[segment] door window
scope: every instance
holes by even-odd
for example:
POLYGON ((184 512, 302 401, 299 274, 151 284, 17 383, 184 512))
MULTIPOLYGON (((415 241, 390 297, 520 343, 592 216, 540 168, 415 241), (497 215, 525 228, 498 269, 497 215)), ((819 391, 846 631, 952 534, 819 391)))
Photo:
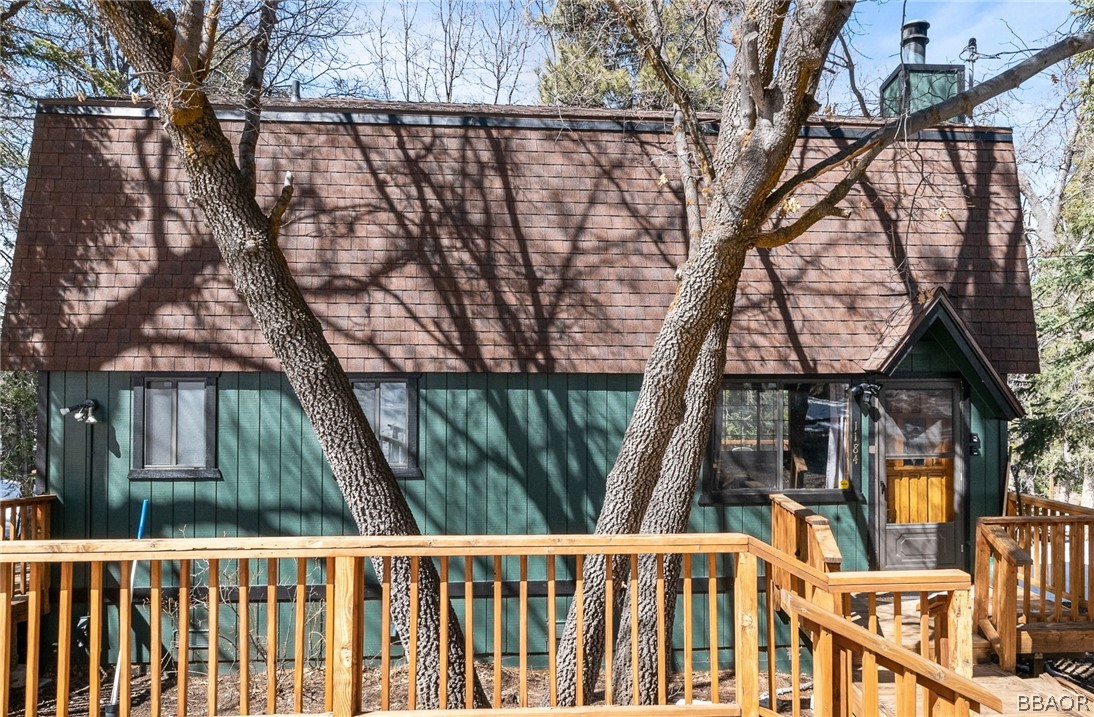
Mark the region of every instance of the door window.
POLYGON ((887 520, 889 524, 948 523, 954 522, 954 411, 952 390, 947 389, 888 389, 884 395, 884 425, 887 491, 887 520))

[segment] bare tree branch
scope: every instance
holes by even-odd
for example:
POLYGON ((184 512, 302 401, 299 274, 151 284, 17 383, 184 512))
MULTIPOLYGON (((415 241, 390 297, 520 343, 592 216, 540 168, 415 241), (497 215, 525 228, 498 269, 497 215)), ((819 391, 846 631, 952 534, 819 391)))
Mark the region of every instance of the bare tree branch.
POLYGON ((872 117, 866 98, 858 86, 856 78, 856 67, 849 46, 842 31, 837 38, 842 50, 844 66, 847 72, 848 80, 850 89, 857 101, 861 112, 864 117, 872 117))
POLYGON ((270 214, 270 235, 273 241, 277 241, 285 212, 287 209, 294 193, 294 180, 292 172, 286 172, 282 190, 270 214))
POLYGON ((690 254, 692 247, 697 246, 702 236, 702 225, 699 199, 698 182, 692 171, 693 167, 683 113, 677 107, 674 115, 673 132, 680 176, 683 183, 687 226, 687 253, 690 254))
MULTIPOLYGON (((681 112, 689 134, 695 139, 694 145, 699 153, 699 170, 708 183, 715 180, 713 160, 709 147, 702 140, 703 134, 697 113, 688 96, 686 88, 670 67, 663 53, 663 43, 649 33, 657 31, 656 26, 643 29, 639 21, 630 10, 624 6, 620 0, 609 0, 611 5, 619 15, 627 29, 641 49, 643 55, 668 92, 674 104, 681 112)), ((659 18, 655 0, 647 0, 647 16, 653 15, 659 18)))
POLYGON ((11 19, 30 3, 30 0, 16 0, 4 10, 0 12, 0 24, 7 22, 11 19))
POLYGON ((222 8, 222 0, 212 0, 205 17, 199 54, 200 68, 200 80, 204 81, 208 76, 212 65, 213 50, 216 45, 218 25, 222 8))
POLYGON ((853 166, 845 177, 839 182, 822 198, 811 207, 797 220, 791 224, 760 235, 753 244, 758 248, 769 249, 784 245, 800 236, 819 221, 830 216, 848 218, 849 212, 836 206, 842 200, 853 186, 860 180, 869 166, 885 147, 877 144, 865 156, 853 161, 853 166))
POLYGON ((256 179, 255 172, 255 153, 258 141, 261 118, 261 99, 270 43, 270 37, 277 20, 277 10, 280 0, 264 0, 260 13, 258 26, 251 42, 251 57, 248 75, 244 83, 243 101, 245 116, 243 129, 239 144, 239 164, 244 183, 251 197, 255 196, 256 179))
POLYGON ((788 179, 769 196, 765 204, 765 213, 769 217, 794 190, 851 159, 871 150, 874 146, 886 146, 901 137, 909 136, 952 117, 970 114, 973 108, 1010 90, 1047 68, 1080 52, 1094 49, 1094 31, 1068 37, 1040 51, 1000 74, 954 97, 919 111, 894 119, 802 172, 788 179))

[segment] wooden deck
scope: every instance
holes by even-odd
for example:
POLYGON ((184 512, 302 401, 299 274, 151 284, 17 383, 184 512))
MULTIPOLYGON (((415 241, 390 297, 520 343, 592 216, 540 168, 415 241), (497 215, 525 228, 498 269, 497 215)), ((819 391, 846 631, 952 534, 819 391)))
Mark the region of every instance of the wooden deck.
MULTIPOLYGON (((1051 677, 1022 678, 1002 670, 997 665, 981 664, 974 667, 973 679, 976 683, 1002 698, 1003 709, 1000 714, 1004 717, 1026 717, 1031 713, 1047 717, 1089 715, 1094 708, 1094 699, 1077 691, 1069 689, 1051 677)), ((879 686, 879 705, 883 714, 893 717, 897 716, 897 702, 895 684, 891 674, 887 674, 879 686)), ((922 696, 917 701, 917 706, 921 706, 922 696)))

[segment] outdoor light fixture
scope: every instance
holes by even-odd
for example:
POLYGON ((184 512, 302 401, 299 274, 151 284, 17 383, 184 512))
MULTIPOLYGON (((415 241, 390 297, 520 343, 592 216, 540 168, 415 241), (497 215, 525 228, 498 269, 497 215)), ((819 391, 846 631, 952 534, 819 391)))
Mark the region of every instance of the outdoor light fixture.
POLYGON ((879 393, 881 389, 880 385, 872 383, 863 382, 852 387, 851 392, 856 401, 860 401, 866 398, 876 397, 879 393))
POLYGON ((73 418, 78 422, 92 424, 99 422, 94 413, 98 407, 97 402, 93 399, 87 399, 81 403, 60 409, 60 414, 65 417, 71 413, 73 418))

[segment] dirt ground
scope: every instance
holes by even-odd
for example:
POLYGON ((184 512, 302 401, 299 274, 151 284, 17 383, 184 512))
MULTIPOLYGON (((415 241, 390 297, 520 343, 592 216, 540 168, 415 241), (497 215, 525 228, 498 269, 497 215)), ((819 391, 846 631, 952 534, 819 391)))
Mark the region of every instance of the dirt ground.
MULTIPOLYGON (((302 713, 320 713, 324 711, 324 675, 320 669, 305 670, 302 713)), ((217 682, 218 714, 237 714, 241 713, 238 674, 221 675, 217 682)), ((151 717, 151 680, 149 676, 133 674, 131 686, 131 716, 136 717, 151 717)), ((89 691, 86 670, 81 674, 77 668, 69 678, 74 687, 70 690, 69 711, 73 717, 83 717, 89 714, 89 691)), ((292 670, 277 673, 277 714, 297 713, 292 670)), ((365 712, 380 709, 380 672, 378 668, 366 668, 363 678, 362 708, 365 712)), ((207 715, 207 683, 205 675, 191 675, 187 713, 194 716, 207 715)), ((519 694, 519 670, 505 666, 502 673, 502 707, 517 707, 519 694)), ((528 674, 529 706, 544 705, 547 697, 547 670, 530 670, 528 674)), ((404 665, 392 669, 391 709, 405 708, 407 695, 407 671, 404 665)), ((259 673, 251 675, 250 696, 250 713, 266 714, 266 674, 259 673)), ((38 715, 48 717, 56 715, 55 684, 51 675, 41 681, 38 715)), ((172 671, 162 685, 162 715, 177 715, 178 691, 172 671)), ((692 678, 693 700, 711 701, 711 684, 709 672, 696 672, 692 678)), ((735 688, 733 670, 719 672, 719 698, 722 703, 734 702, 735 688)), ((479 677, 488 696, 492 695, 494 675, 491 663, 476 664, 479 677)), ((684 697, 683 674, 675 674, 668 685, 669 703, 675 703, 684 697)), ((24 689, 13 690, 9 714, 13 717, 24 717, 24 689)), ((109 698, 113 678, 111 674, 102 678, 101 692, 103 703, 109 698)), ((786 695, 779 695, 779 712, 790 713, 790 704, 786 695)), ((590 703, 603 704, 603 685, 601 681, 590 703)), ((790 687, 790 676, 780 672, 778 679, 779 688, 790 687)), ((810 717, 808 706, 809 690, 804 690, 802 703, 804 717, 810 717)))

